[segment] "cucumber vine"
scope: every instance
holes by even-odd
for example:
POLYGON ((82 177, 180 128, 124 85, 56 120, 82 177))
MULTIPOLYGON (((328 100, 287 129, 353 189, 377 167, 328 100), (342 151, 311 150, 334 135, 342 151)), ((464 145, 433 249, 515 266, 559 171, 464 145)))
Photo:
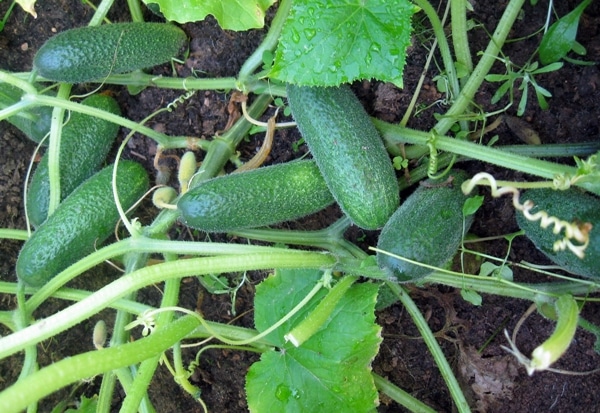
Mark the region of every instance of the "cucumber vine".
MULTIPOLYGON (((407 127, 418 93, 399 125, 375 119, 365 122, 380 133, 397 169, 406 172, 398 181, 401 191, 429 176, 437 179, 461 161, 474 160, 539 177, 543 182, 503 182, 488 173, 478 173, 461 186, 466 195, 482 184, 490 187, 492 196, 510 195, 517 212, 562 236, 554 245, 555 250, 566 250, 583 259, 593 246, 592 223, 563 220, 544 211, 533 212, 534 203, 520 200, 520 188, 545 187, 564 190, 573 186, 600 196, 599 146, 596 141, 582 146, 522 145, 516 148, 465 140, 478 134, 473 124, 496 114, 484 112, 475 99, 484 82, 500 83, 492 104, 508 95, 511 106, 515 89, 522 91, 516 114, 523 115, 528 103, 528 91, 531 85, 541 108, 548 108, 551 91, 541 86, 536 76, 561 69, 570 51, 579 49, 574 37, 581 14, 592 0, 583 0, 576 10, 559 19, 543 37, 539 52, 541 67, 533 57, 519 68, 501 52, 526 0, 509 0, 477 63, 468 38, 467 0, 449 2, 442 18, 428 0, 361 2, 280 0, 261 44, 246 58, 236 76, 217 78, 192 76, 185 78, 158 76, 140 72, 113 74, 121 48, 121 36, 114 50, 105 50, 111 65, 108 75, 88 80, 100 90, 108 85, 179 90, 183 94, 139 122, 77 102, 70 83, 58 83, 60 87, 39 88, 52 81, 39 75, 40 69, 19 74, 0 70, 0 87, 12 87, 11 93, 0 94, 0 120, 35 119, 40 108, 51 108, 54 116, 49 126, 51 211, 60 209, 59 149, 65 111, 104 119, 129 130, 115 157, 119 160, 129 138, 136 132, 153 140, 158 147, 154 162, 159 178, 152 199, 160 211, 148 220, 127 217, 121 207, 113 181, 114 200, 130 236, 101 247, 57 273, 39 289, 9 281, 0 282, 0 292, 17 298, 17 309, 0 312, 0 322, 13 331, 0 339, 0 359, 24 351, 23 371, 18 380, 0 392, 0 411, 35 410, 41 398, 71 383, 103 374, 96 411, 109 412, 117 379, 126 392, 122 412, 153 411, 147 392, 160 360, 165 361, 175 380, 207 411, 208 407, 190 377, 205 349, 222 348, 261 353, 261 359, 247 372, 247 401, 251 411, 266 411, 274 406, 308 412, 324 404, 331 410, 373 411, 379 390, 414 412, 434 410, 370 369, 381 342, 381 328, 374 321, 376 294, 385 288, 410 314, 445 380, 457 411, 471 410, 448 361, 408 290, 375 263, 375 257, 344 236, 351 223, 345 215, 326 229, 309 231, 257 228, 232 230, 231 235, 247 239, 249 244, 169 240, 181 212, 176 205, 182 197, 221 174, 231 163, 240 174, 259 167, 267 161, 277 128, 296 126, 294 122, 276 121, 279 115, 290 116, 285 100, 289 87, 328 86, 373 79, 400 86, 415 13, 422 13, 432 27, 433 50, 439 47, 440 71, 448 106, 428 132, 407 127), (179 306, 180 281, 185 277, 207 277, 254 270, 275 271, 256 287, 254 329, 205 320, 202 315, 179 306), (169 113, 197 97, 200 90, 234 91, 243 116, 231 116, 225 130, 210 138, 172 136, 145 125, 157 113, 169 113), (99 323, 94 331, 94 349, 38 369, 35 346, 108 308, 116 309, 111 342, 106 346, 105 325, 99 323), (65 287, 71 280, 107 260, 123 263, 125 274, 93 292, 65 287), (258 153, 243 165, 236 149, 255 125, 265 129, 265 139, 258 153), (187 151, 178 160, 178 189, 165 186, 168 177, 160 171, 159 159, 170 149, 187 151), (52 296, 74 303, 42 320, 36 321, 31 315, 52 296), (158 306, 147 306, 136 297, 140 288, 161 283, 164 293, 158 306), (195 359, 185 367, 182 341, 201 343, 195 359), (568 152, 575 165, 539 159, 568 152), (491 74, 493 64, 500 61, 505 64, 506 74, 491 74), (141 338, 130 342, 133 328, 141 326, 141 338), (253 245, 254 240, 274 245, 253 245), (450 40, 444 25, 450 24, 450 40), (428 161, 418 164, 428 154, 428 161)), ((592 331, 594 327, 581 321, 579 302, 600 288, 595 281, 563 277, 562 282, 520 283, 488 266, 476 274, 458 272, 396 255, 395 259, 431 269, 419 284, 440 284, 461 289, 474 300, 487 293, 539 302, 541 297, 554 303, 558 322, 552 335, 527 358, 515 346, 517 327, 506 349, 524 365, 528 373, 547 370, 566 352, 579 324, 592 331)), ((197 21, 212 13, 224 29, 243 30, 264 25, 265 12, 274 2, 207 1, 185 9, 175 0, 158 0, 162 15, 180 22, 197 21)), ((98 26, 106 17, 114 0, 101 0, 89 24, 98 26)), ((1 228, 0 238, 26 241, 27 231, 1 228)), ((128 1, 132 21, 141 22, 144 18, 139 2, 128 1)), ((465 239, 466 220, 478 207, 472 205, 463 207, 462 243, 465 239)), ((1 32, 12 9, 12 4, 0 24, 1 32)), ((486 257, 508 266, 507 258, 486 257)), ((319 125, 321 134, 333 125, 319 125)), ((376 171, 366 169, 365 175, 372 178, 376 171)), ((340 124, 346 122, 340 108, 340 124)))

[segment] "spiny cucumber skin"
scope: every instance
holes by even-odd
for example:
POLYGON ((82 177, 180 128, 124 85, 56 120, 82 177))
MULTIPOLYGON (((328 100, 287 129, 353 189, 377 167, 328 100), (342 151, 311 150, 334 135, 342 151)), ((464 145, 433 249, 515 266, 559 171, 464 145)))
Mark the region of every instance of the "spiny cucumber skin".
MULTIPOLYGON (((119 219, 119 215, 114 202, 111 183, 113 169, 112 165, 103 169, 84 182, 63 201, 56 210, 32 235, 24 244, 17 260, 16 269, 18 277, 28 285, 36 287, 42 286, 64 269, 93 252, 107 238, 112 234, 119 219)), ((149 181, 147 173, 140 164, 130 161, 121 161, 118 168, 117 183, 119 198, 124 210, 132 206, 147 190, 149 181)))
POLYGON ((118 23, 89 26, 67 30, 49 39, 39 50, 34 59, 34 66, 40 75, 50 80, 71 83, 80 83, 104 78, 111 74, 118 74, 151 67, 168 62, 171 58, 176 57, 187 41, 187 36, 182 30, 172 24, 160 23, 132 22, 134 23, 118 23))
MULTIPOLYGON (((115 140, 119 129, 118 125, 99 118, 75 112, 72 112, 62 130, 59 158, 61 201, 80 184, 99 170, 115 140)), ((50 189, 48 170, 48 153, 40 161, 31 180, 27 194, 27 211, 30 222, 35 228, 41 225, 48 216, 50 189)), ((99 94, 90 96, 82 101, 82 104, 107 111, 116 114, 120 114, 120 110, 116 101, 108 95, 99 94)))
MULTIPOLYGON (((423 185, 417 188, 402 204, 392 216, 384 227, 380 234, 377 247, 381 250, 418 262, 442 268, 456 253, 460 245, 463 233, 463 219, 462 208, 466 198, 460 187, 467 177, 466 172, 454 170, 449 174, 454 177, 451 187, 445 186, 437 186, 441 183, 429 180, 425 182, 436 186, 423 185)), ((377 251, 377 261, 379 266, 400 282, 414 282, 430 274, 434 270, 403 261, 377 251)), ((465 232, 469 228, 472 222, 472 215, 466 221, 465 232)))
POLYGON ((207 232, 226 232, 242 229, 266 226, 297 219, 319 211, 332 204, 334 200, 315 163, 311 161, 296 161, 287 163, 269 166, 246 172, 218 177, 202 183, 184 194, 177 203, 184 225, 207 232))
MULTIPOLYGON (((519 226, 538 249, 552 261, 569 272, 594 280, 600 279, 600 199, 590 194, 584 193, 578 189, 573 188, 565 191, 546 189, 533 189, 525 191, 520 197, 521 203, 530 200, 536 205, 530 212, 534 214, 540 211, 546 211, 549 215, 568 222, 578 221, 582 223, 587 222, 592 224, 592 228, 589 234, 591 240, 585 251, 585 257, 581 259, 568 249, 564 251, 553 251, 553 243, 565 235, 564 228, 558 235, 553 233, 554 224, 544 229, 540 227, 540 221, 528 221, 521 212, 516 212, 517 222, 519 226)), ((572 241, 575 246, 580 244, 576 241, 572 241)))
POLYGON ((381 229, 398 207, 400 201, 398 183, 392 163, 379 134, 372 124, 368 115, 350 88, 346 84, 339 87, 310 87, 287 85, 288 100, 294 119, 333 195, 343 212, 359 227, 369 230, 381 229))

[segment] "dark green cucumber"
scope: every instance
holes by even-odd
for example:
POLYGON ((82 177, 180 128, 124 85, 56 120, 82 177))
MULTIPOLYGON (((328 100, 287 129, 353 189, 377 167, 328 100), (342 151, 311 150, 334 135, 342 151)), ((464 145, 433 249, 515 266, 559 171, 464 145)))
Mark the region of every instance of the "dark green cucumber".
MULTIPOLYGON (((548 215, 567 222, 591 223, 592 228, 589 234, 590 241, 584 252, 584 258, 580 259, 571 250, 553 251, 554 242, 561 240, 566 232, 562 229, 559 234, 552 233, 555 227, 553 223, 544 229, 540 227, 540 221, 528 221, 521 212, 517 212, 517 223, 534 245, 552 261, 569 272, 585 277, 597 280, 600 279, 600 200, 596 197, 573 188, 566 191, 558 191, 550 189, 538 189, 525 191, 520 197, 522 202, 529 200, 536 205, 529 213, 534 214, 540 211, 546 211, 548 215)), ((572 240, 573 245, 580 245, 578 241, 572 240)))
MULTIPOLYGON (((28 285, 38 287, 43 285, 64 269, 93 252, 107 238, 112 234, 120 216, 114 203, 111 183, 113 168, 112 164, 98 172, 79 186, 62 202, 56 210, 32 235, 23 246, 17 261, 16 268, 18 277, 28 285)), ((118 164, 117 185, 120 202, 125 210, 130 207, 147 191, 149 179, 146 172, 142 166, 132 161, 123 161, 118 164)))
MULTIPOLYGON (((461 184, 468 178, 464 171, 452 171, 453 180, 451 186, 445 185, 439 182, 428 180, 414 191, 402 204, 389 220, 380 233, 377 248, 420 263, 438 267, 442 267, 450 261, 456 253, 460 245, 463 233, 463 218, 462 207, 467 197, 461 192, 461 184)), ((378 266, 396 277, 399 282, 410 282, 418 280, 432 273, 434 270, 404 261, 382 253, 378 252, 377 256, 378 266)), ((465 232, 469 228, 472 222, 472 216, 466 218, 465 232)))
POLYGON ((37 52, 34 59, 34 66, 40 75, 50 80, 71 83, 78 83, 104 78, 111 74, 123 73, 154 66, 164 63, 177 56, 187 40, 186 34, 180 29, 172 24, 139 22, 141 23, 119 23, 90 27, 84 27, 68 30, 49 39, 37 52))
POLYGON ((176 204, 181 213, 182 221, 188 226, 208 232, 226 232, 240 229, 266 226, 296 219, 319 211, 335 202, 315 163, 311 161, 297 161, 260 168, 247 172, 218 177, 202 183, 184 194, 176 204))
POLYGON ((399 188, 391 160, 377 131, 372 124, 368 115, 347 84, 340 87, 307 87, 288 85, 287 92, 290 108, 300 131, 306 142, 331 192, 344 213, 359 227, 371 230, 381 228, 399 206, 399 188))
MULTIPOLYGON (((52 113, 53 108, 48 106, 37 106, 20 112, 17 114, 6 119, 4 119, 21 131, 30 139, 39 144, 50 130, 52 113)), ((0 110, 17 103, 21 100, 23 94, 22 90, 7 83, 0 83, 0 110)))
MULTIPOLYGON (((59 158, 61 200, 69 194, 80 184, 100 169, 117 135, 119 125, 91 116, 73 112, 62 131, 59 158)), ((42 224, 47 217, 48 213, 50 190, 48 170, 48 157, 46 153, 39 163, 29 185, 27 196, 27 210, 30 222, 36 227, 42 224)), ((107 111, 116 114, 121 114, 117 103, 112 97, 102 94, 90 96, 82 101, 82 104, 107 111)))

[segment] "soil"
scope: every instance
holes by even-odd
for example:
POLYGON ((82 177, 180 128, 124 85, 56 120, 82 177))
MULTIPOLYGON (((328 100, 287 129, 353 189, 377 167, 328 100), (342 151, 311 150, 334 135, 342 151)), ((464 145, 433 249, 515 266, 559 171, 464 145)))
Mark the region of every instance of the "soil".
MULTIPOLYGON (((464 301, 458 291, 447 287, 431 285, 424 288, 411 288, 411 294, 421 309, 463 384, 474 412, 583 412, 600 411, 598 375, 578 376, 544 372, 529 377, 520 365, 500 347, 508 344, 500 331, 505 328, 511 331, 529 306, 529 302, 484 294, 482 306, 474 306, 464 301)), ((549 110, 542 111, 531 98, 522 120, 538 134, 543 144, 598 140, 600 131, 600 71, 597 65, 584 66, 567 63, 561 70, 535 78, 552 93, 549 110)), ((440 412, 454 412, 450 396, 434 362, 402 306, 395 305, 377 313, 377 322, 383 326, 383 342, 372 369, 440 412)), ((0 35, 0 69, 18 72, 29 71, 35 51, 54 33, 85 24, 94 12, 82 2, 55 0, 38 3, 36 20, 15 7, 0 35)), ((189 76, 193 67, 207 76, 234 76, 265 33, 259 30, 240 33, 221 30, 211 17, 206 21, 182 26, 191 38, 191 57, 177 68, 179 76, 189 76)), ((255 354, 225 350, 210 350, 204 355, 193 377, 210 411, 235 412, 246 411, 244 380, 247 368, 259 358, 255 354)), ((3 154, 0 171, 0 228, 25 228, 22 195, 27 167, 36 146, 4 121, 0 125, 0 147, 3 154)), ((215 91, 200 92, 170 113, 155 117, 148 125, 171 134, 210 137, 227 126, 229 94, 215 91)), ((390 121, 400 121, 410 100, 427 57, 427 51, 416 38, 407 60, 403 90, 378 82, 358 82, 352 86, 371 115, 390 121)), ((231 296, 208 294, 195 278, 183 283, 180 306, 200 310, 208 319, 252 327, 252 303, 254 287, 265 275, 253 272, 237 293, 232 307, 231 296)), ((548 1, 540 1, 536 7, 527 3, 510 37, 521 40, 508 44, 503 51, 517 66, 527 61, 539 43, 540 35, 537 31, 545 21, 548 1)), ((110 324, 113 314, 108 310, 39 346, 39 361, 42 366, 68 356, 91 350, 91 329, 100 316, 110 324)), ((483 238, 511 233, 518 229, 509 200, 488 198, 477 215, 471 232, 483 238)), ((202 412, 201 407, 180 389, 164 366, 159 369, 149 392, 158 412, 202 412)), ((108 86, 117 98, 126 117, 137 121, 177 98, 180 92, 148 88, 135 96, 122 87, 108 86)), ((595 336, 579 330, 571 347, 554 367, 579 372, 599 368, 600 357, 594 350, 595 336)), ((407 125, 427 131, 435 122, 433 114, 445 111, 444 95, 435 87, 436 66, 432 64, 419 97, 419 106, 426 108, 407 125)), ((507 2, 474 2, 474 11, 468 16, 479 26, 470 32, 474 52, 486 47, 489 32, 494 29, 507 2)), ((594 2, 584 11, 577 38, 587 51, 584 60, 600 62, 600 2, 594 2)), ((527 355, 551 333, 554 323, 533 314, 519 331, 518 346, 527 355)), ((268 163, 280 163, 302 155, 306 147, 294 148, 300 138, 295 130, 280 131, 268 163)), ((40 411, 48 411, 60 401, 77 401, 82 394, 90 397, 98 391, 98 378, 59 392, 44 401, 40 411)), ((152 161, 156 148, 151 140, 135 134, 124 156, 142 162, 155 177, 152 161)), ((0 240, 0 278, 6 281, 16 281, 14 266, 21 242, 0 240)), ((518 237, 508 252, 509 260, 548 263, 526 238, 518 237)), ((0 390, 13 382, 20 372, 21 357, 13 356, 0 363, 0 390)), ((341 216, 335 206, 295 225, 305 229, 323 228, 341 216)), ((471 172, 486 170, 501 179, 524 180, 524 175, 470 161, 463 166, 471 172)), ((91 289, 103 285, 117 274, 106 264, 85 278, 85 288, 91 289)), ((497 85, 488 83, 475 98, 487 112, 504 108, 506 99, 493 106, 490 101, 497 85)), ((518 134, 503 123, 493 132, 502 144, 521 144, 518 134)), ((484 252, 499 257, 507 256, 508 243, 502 239, 483 244, 484 252)), ((262 136, 251 138, 240 147, 242 158, 249 159, 261 143, 262 136)), ((347 235, 352 241, 364 236, 361 246, 372 245, 378 234, 351 229, 347 235)), ((156 288, 141 291, 138 299, 156 306, 161 295, 156 288)), ((516 281, 548 281, 538 275, 514 267, 516 281)), ((42 317, 63 308, 66 303, 50 300, 35 316, 42 317)), ((587 304, 582 313, 590 321, 600 326, 600 308, 587 304)), ((572 0, 553 4, 560 17, 574 8, 579 2, 572 0)), ((382 396, 379 412, 405 411, 394 402, 382 396)), ((108 15, 113 22, 128 19, 123 3, 108 15)), ((15 308, 13 296, 0 296, 0 309, 15 308)), ((170 66, 154 68, 156 74, 170 75, 170 66)), ((150 217, 157 211, 147 204, 140 211, 150 217)), ((118 411, 123 395, 116 393, 113 410, 118 411)), ((0 2, 2 16, 11 2, 0 2)), ((503 73, 503 65, 499 62, 493 73, 503 73)), ((506 115, 516 116, 516 107, 509 108, 506 115)), ((195 353, 185 354, 191 362, 195 353)), ((164 163, 173 172, 174 164, 164 163)), ((76 93, 88 90, 78 86, 76 93)), ((188 235, 178 227, 178 234, 188 235)))

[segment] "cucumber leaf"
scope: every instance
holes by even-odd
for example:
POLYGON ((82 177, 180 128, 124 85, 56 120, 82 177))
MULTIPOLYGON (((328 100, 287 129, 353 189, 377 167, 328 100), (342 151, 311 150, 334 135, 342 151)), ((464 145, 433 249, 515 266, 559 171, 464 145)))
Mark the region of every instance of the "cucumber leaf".
MULTIPOLYGON (((297 348, 285 341, 284 336, 314 309, 327 291, 323 288, 295 315, 266 338, 278 349, 263 353, 260 361, 252 365, 246 377, 247 400, 251 412, 282 411, 320 411, 361 412, 372 411, 376 407, 378 396, 371 374, 371 362, 377 353, 381 339, 380 334, 381 328, 375 324, 374 309, 378 286, 370 283, 354 284, 341 299, 323 328, 297 348)), ((255 301, 255 325, 258 331, 264 331, 285 315, 304 298, 322 276, 322 272, 315 270, 277 270, 274 274, 257 286, 255 301)))
POLYGON ((328 0, 316 2, 312 0, 298 0, 293 3, 292 9, 281 35, 270 77, 290 83, 308 86, 334 86, 362 79, 375 79, 392 82, 399 87, 403 86, 402 77, 405 62, 406 51, 410 43, 411 31, 411 16, 418 9, 407 0, 390 1, 386 0, 328 0))
POLYGON ((568 52, 572 50, 576 42, 576 36, 581 15, 585 9, 591 2, 591 0, 583 0, 575 9, 552 24, 542 39, 539 51, 540 61, 545 65, 555 62, 565 57, 568 52))
POLYGON ((37 0, 16 0, 16 3, 20 5, 23 10, 31 15, 35 18, 37 18, 37 13, 36 13, 34 8, 36 1, 37 0))
POLYGON ((214 16, 218 22, 221 28, 229 30, 240 31, 264 27, 264 22, 265 12, 276 0, 143 0, 145 4, 158 4, 161 12, 167 20, 174 21, 180 23, 194 22, 204 20, 209 14, 214 16))

